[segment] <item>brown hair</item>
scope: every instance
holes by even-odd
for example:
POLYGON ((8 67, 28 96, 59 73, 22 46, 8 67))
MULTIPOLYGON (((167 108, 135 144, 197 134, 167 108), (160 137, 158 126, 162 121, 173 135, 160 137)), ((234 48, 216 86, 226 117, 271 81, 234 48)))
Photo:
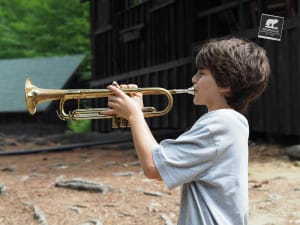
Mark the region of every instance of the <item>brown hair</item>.
POLYGON ((269 79, 270 67, 268 59, 266 55, 266 51, 255 43, 249 41, 236 38, 229 38, 231 39, 215 40, 217 39, 211 40, 204 44, 196 56, 196 65, 197 69, 209 68, 218 86, 223 88, 230 87, 230 93, 225 97, 229 105, 234 109, 245 114, 249 103, 262 94, 266 87, 269 79))

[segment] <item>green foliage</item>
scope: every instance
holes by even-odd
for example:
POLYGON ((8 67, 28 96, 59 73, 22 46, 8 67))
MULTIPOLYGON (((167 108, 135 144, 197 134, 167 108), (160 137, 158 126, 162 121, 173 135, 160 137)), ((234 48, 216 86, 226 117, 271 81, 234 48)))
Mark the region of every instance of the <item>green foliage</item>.
MULTIPOLYGON (((28 57, 45 56, 51 56, 71 54, 85 54, 86 57, 81 67, 81 79, 86 80, 90 79, 91 69, 90 61, 91 55, 91 51, 89 34, 90 30, 89 25, 89 3, 80 3, 80 0, 0 0, 0 59, 28 57)), ((67 125, 71 132, 78 133, 91 130, 91 121, 87 120, 85 121, 69 121, 67 125)))
POLYGON ((68 120, 67 123, 68 129, 67 133, 80 133, 89 132, 91 131, 91 127, 92 121, 90 120, 77 120, 79 121, 68 120))
POLYGON ((78 0, 42 0, 1 0, 0 5, 0 58, 16 58, 23 57, 46 56, 82 53, 90 57, 89 21, 89 3, 82 3, 78 0))

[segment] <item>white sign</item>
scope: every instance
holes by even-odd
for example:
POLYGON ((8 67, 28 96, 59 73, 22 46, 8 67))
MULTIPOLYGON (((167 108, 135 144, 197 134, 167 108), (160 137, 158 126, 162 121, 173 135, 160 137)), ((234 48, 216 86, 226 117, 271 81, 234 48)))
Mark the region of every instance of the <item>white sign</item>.
POLYGON ((261 17, 259 30, 258 35, 259 38, 263 38, 273 40, 280 41, 282 33, 284 21, 284 17, 282 17, 266 14, 262 14, 261 17))

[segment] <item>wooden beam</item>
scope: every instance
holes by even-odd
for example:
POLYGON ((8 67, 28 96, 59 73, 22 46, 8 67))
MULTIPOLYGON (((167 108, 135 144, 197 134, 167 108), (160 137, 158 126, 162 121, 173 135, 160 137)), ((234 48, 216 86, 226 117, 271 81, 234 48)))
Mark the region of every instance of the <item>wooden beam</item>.
POLYGON ((106 26, 101 28, 102 29, 98 29, 93 32, 93 35, 99 35, 104 33, 109 32, 112 30, 112 25, 109 24, 107 25, 106 26))
POLYGON ((187 58, 182 58, 178 60, 171 61, 167 63, 148 67, 137 70, 119 74, 103 78, 104 79, 95 80, 90 82, 90 86, 91 88, 98 87, 102 85, 107 85, 107 84, 112 82, 113 81, 123 80, 125 79, 137 77, 152 73, 153 73, 170 69, 184 65, 190 63, 192 63, 193 58, 191 57, 185 57, 187 58))
POLYGON ((238 6, 243 3, 249 2, 249 0, 237 0, 239 1, 228 2, 230 3, 225 3, 219 6, 215 7, 212 8, 204 11, 199 12, 196 16, 198 18, 199 18, 211 15, 212 14, 220 13, 221 12, 238 6))
POLYGON ((149 13, 151 13, 155 11, 159 10, 165 7, 167 7, 175 3, 175 1, 173 0, 167 0, 162 3, 156 5, 152 7, 149 11, 149 13))
POLYGON ((296 27, 300 27, 300 16, 294 16, 296 17, 287 18, 285 21, 284 30, 289 29, 295 28, 296 27))

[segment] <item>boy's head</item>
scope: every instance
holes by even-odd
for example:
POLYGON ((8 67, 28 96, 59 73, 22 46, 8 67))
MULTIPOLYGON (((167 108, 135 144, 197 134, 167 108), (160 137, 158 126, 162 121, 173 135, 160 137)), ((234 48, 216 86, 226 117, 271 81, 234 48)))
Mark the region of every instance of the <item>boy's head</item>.
POLYGON ((209 69, 211 72, 218 86, 224 88, 229 88, 230 92, 224 96, 230 107, 240 112, 245 112, 249 103, 260 95, 265 89, 269 80, 270 68, 269 62, 264 49, 252 42, 236 38, 229 38, 231 39, 215 40, 211 40, 204 44, 196 56, 196 65, 197 69, 209 69))

